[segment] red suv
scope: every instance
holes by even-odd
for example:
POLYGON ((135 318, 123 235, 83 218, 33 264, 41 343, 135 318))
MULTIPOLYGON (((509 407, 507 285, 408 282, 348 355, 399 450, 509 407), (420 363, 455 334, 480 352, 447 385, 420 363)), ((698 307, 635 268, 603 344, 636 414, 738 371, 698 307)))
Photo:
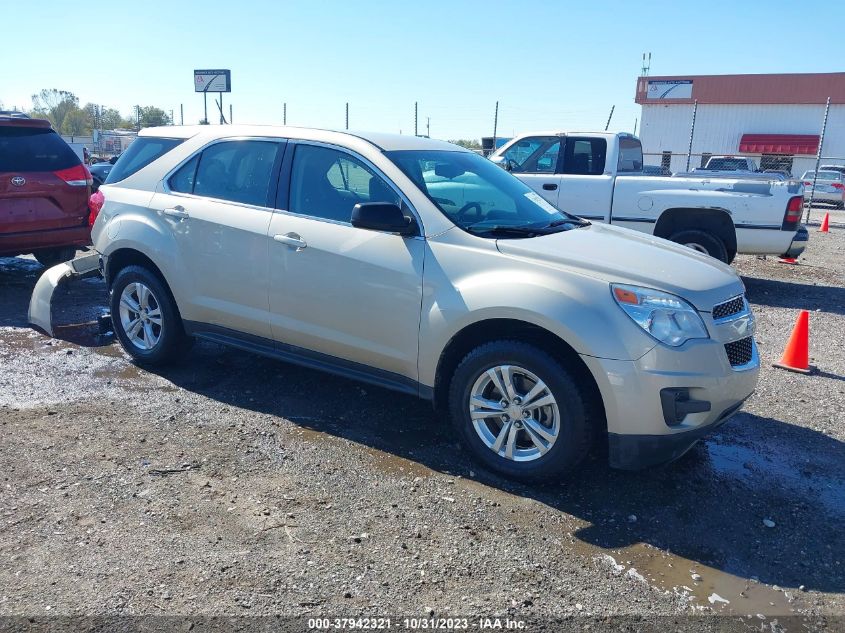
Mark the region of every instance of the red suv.
POLYGON ((46 267, 74 258, 76 248, 90 243, 89 211, 88 204, 93 179, 82 161, 59 135, 52 129, 49 121, 18 116, 0 115, 0 257, 31 253, 46 267))

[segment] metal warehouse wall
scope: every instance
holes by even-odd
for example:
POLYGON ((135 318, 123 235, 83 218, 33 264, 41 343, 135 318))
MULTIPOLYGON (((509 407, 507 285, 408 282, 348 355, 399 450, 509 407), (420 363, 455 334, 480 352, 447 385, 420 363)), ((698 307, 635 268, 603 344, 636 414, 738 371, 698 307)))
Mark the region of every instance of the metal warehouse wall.
MULTIPOLYGON (((775 134, 821 134, 825 105, 698 105, 692 154, 737 154, 741 135, 748 133, 775 134)), ((640 131, 646 164, 660 165, 662 152, 671 151, 673 155, 670 169, 674 172, 685 171, 693 104, 643 104, 640 131)), ((838 163, 845 163, 845 105, 831 105, 822 152, 823 157, 836 158, 838 163)), ((792 173, 798 178, 805 170, 815 168, 815 157, 795 157, 792 173)), ((690 168, 700 165, 700 157, 692 156, 690 168)))

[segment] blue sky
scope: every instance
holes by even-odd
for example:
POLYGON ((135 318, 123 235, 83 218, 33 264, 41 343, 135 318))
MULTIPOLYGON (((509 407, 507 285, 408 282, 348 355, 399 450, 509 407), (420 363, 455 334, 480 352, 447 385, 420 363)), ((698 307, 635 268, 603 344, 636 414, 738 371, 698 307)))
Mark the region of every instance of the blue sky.
POLYGON ((30 109, 32 94, 45 87, 73 91, 83 104, 90 101, 116 107, 127 116, 136 103, 176 111, 184 104, 186 124, 202 118, 202 95, 193 93, 193 68, 231 68, 233 91, 223 102, 233 104, 235 123, 281 123, 283 102, 287 102, 288 124, 343 128, 345 102, 350 102, 350 128, 413 133, 413 103, 419 101, 420 133, 425 133, 426 117, 430 117, 433 138, 475 138, 492 134, 495 101, 499 100, 499 135, 544 128, 603 129, 612 104, 616 106, 611 129, 631 131, 640 108, 632 102, 643 51, 652 52, 652 74, 698 74, 843 71, 842 40, 835 32, 845 21, 845 2, 620 2, 443 1, 409 2, 401 0, 294 1, 116 2, 96 5, 41 0, 36 10, 5 11, 0 27, 0 103, 30 109), (830 26, 829 37, 816 37, 827 30, 818 17, 830 26))

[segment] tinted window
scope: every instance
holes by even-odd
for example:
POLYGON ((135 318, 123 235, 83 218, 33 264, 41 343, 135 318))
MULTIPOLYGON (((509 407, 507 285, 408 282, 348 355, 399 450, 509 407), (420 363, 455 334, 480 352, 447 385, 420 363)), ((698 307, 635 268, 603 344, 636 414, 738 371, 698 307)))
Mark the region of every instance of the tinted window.
POLYGON ((197 170, 193 194, 235 202, 268 207, 268 198, 273 168, 280 145, 272 141, 255 141, 229 141, 217 143, 209 147, 202 152, 197 170))
POLYGON ((0 172, 51 171, 56 171, 69 168, 81 164, 81 160, 60 136, 51 129, 15 127, 8 127, 2 126, 0 130, 0 172))
POLYGON ((130 176, 182 143, 182 139, 177 139, 153 137, 139 137, 132 142, 126 151, 122 154, 114 165, 106 180, 106 184, 118 182, 130 176))
POLYGON ((530 137, 519 141, 510 146, 502 156, 511 163, 511 171, 515 173, 554 173, 556 169, 560 147, 560 137, 552 136, 550 137, 530 137))
POLYGON ((375 202, 388 202, 400 205, 401 199, 380 176, 376 175, 369 167, 350 155, 333 149, 318 146, 300 145, 296 149, 293 161, 290 194, 290 211, 310 216, 344 222, 350 222, 352 210, 356 203, 375 202))
POLYGON ((182 193, 193 193, 196 171, 199 160, 199 155, 197 155, 180 168, 168 181, 169 186, 172 191, 182 193))
POLYGON ((599 175, 604 172, 606 153, 606 141, 602 138, 586 138, 568 137, 566 143, 566 147, 562 172, 566 174, 589 175, 599 175))
POLYGON ((634 172, 638 172, 642 171, 643 165, 642 145, 638 139, 626 137, 619 137, 619 143, 620 149, 617 168, 617 173, 634 172))

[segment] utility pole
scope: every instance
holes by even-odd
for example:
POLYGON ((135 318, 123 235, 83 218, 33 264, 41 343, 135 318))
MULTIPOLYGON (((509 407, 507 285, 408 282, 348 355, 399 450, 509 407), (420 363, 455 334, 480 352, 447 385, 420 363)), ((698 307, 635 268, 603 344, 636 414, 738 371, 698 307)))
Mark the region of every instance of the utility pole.
POLYGON ((430 139, 430 117, 427 117, 427 135, 430 139))
POLYGON ((418 137, 418 102, 415 102, 414 107, 414 135, 418 137))
POLYGON ((222 92, 219 92, 219 101, 220 119, 220 123, 221 125, 225 123, 225 118, 223 112, 223 101, 222 92))
POLYGON ((287 105, 285 101, 283 104, 283 125, 287 125, 287 115, 286 117, 287 111, 287 105))
POLYGON ((636 136, 637 130, 638 119, 635 116, 635 122, 633 131, 633 135, 636 136))
POLYGON ((822 152, 822 148, 825 136, 830 104, 830 96, 827 99, 818 147, 811 195, 806 214, 805 223, 808 223, 810 219, 810 214, 814 200, 814 196, 822 152))
POLYGON ((605 131, 607 131, 609 127, 615 108, 615 105, 613 105, 610 112, 605 128, 605 131))
POLYGON ((350 129, 349 128, 349 104, 350 103, 346 102, 346 114, 345 118, 346 122, 346 130, 350 129))
POLYGON ((230 115, 229 119, 229 123, 232 124, 233 120, 232 115, 232 105, 230 102, 229 109, 230 115))
POLYGON ((498 116, 499 102, 496 100, 494 117, 493 136, 493 141, 492 152, 496 151, 497 129, 498 116))
POLYGON ((172 108, 170 111, 170 124, 171 126, 175 125, 174 118, 174 111, 172 108))
POLYGON ((184 108, 183 104, 180 104, 180 125, 184 126, 184 108))
POLYGON ((697 108, 697 98, 694 102, 694 106, 693 108, 691 126, 687 157, 686 171, 688 172, 690 167, 691 153, 693 141, 697 108))

